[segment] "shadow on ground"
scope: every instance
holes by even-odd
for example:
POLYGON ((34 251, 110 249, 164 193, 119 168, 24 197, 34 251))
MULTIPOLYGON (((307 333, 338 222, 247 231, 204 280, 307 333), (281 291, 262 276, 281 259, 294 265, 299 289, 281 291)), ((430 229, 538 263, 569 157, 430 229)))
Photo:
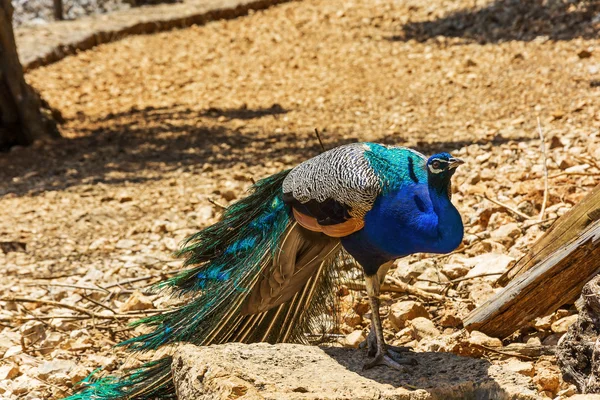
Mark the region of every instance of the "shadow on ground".
MULTIPOLYGON (((71 122, 71 129, 79 136, 24 148, 18 148, 0 155, 0 195, 11 193, 18 195, 53 190, 61 190, 83 184, 119 184, 125 181, 136 182, 158 179, 164 174, 180 169, 188 171, 201 171, 208 163, 212 170, 233 168, 243 163, 247 166, 261 165, 268 161, 280 161, 285 156, 286 163, 295 163, 318 154, 321 150, 315 136, 302 138, 294 132, 269 132, 241 130, 233 127, 231 122, 278 116, 289 112, 276 104, 268 108, 250 108, 194 110, 184 107, 132 109, 122 113, 113 113, 94 119, 82 116, 80 124, 71 122)), ((327 142, 332 148, 343 143, 334 139, 327 142)))
POLYGON ((362 367, 366 360, 364 351, 337 347, 324 348, 325 353, 346 369, 370 380, 383 384, 387 384, 397 388, 408 388, 423 389, 432 395, 432 399, 494 399, 525 398, 536 393, 526 379, 515 374, 496 372, 489 361, 482 359, 464 357, 449 353, 422 352, 416 353, 406 353, 417 361, 416 365, 408 367, 407 371, 402 372, 386 367, 375 367, 364 371, 362 367))
POLYGON ((462 38, 483 44, 515 40, 522 41, 530 41, 540 36, 544 36, 552 40, 570 40, 576 38, 583 38, 588 39, 597 38, 600 27, 600 1, 529 0, 498 0, 483 8, 463 9, 434 20, 413 22, 405 24, 402 28, 403 33, 387 38, 392 41, 404 41, 412 39, 423 41, 440 36, 462 38))
MULTIPOLYGON (((20 196, 28 193, 34 195, 45 191, 60 190, 75 186, 101 183, 108 185, 130 182, 135 183, 161 179, 167 174, 175 171, 199 173, 208 169, 215 171, 236 168, 243 164, 249 167, 264 164, 268 161, 279 161, 291 166, 320 153, 321 149, 316 137, 312 133, 247 131, 234 127, 247 125, 232 123, 268 117, 277 118, 289 111, 274 103, 272 107, 251 109, 245 107, 221 109, 194 110, 180 106, 161 108, 132 109, 122 113, 113 113, 94 119, 83 116, 80 123, 71 122, 71 129, 80 136, 0 154, 0 196, 9 193, 20 196)), ((428 155, 443 151, 452 151, 476 142, 466 140, 455 141, 417 142, 416 149, 428 155)), ((327 132, 325 145, 328 149, 350 142, 335 132, 327 132)), ((497 137, 491 141, 477 140, 478 144, 489 143, 498 144, 513 140, 530 140, 530 138, 510 138, 497 137)), ((402 144, 397 135, 380 137, 381 143, 397 145, 402 144)))

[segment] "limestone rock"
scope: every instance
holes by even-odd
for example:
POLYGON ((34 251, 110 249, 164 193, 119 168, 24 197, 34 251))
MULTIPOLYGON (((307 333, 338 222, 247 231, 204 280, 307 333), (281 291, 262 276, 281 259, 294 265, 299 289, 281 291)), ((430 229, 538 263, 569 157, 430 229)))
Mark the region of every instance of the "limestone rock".
POLYGON ((135 291, 127 300, 126 302, 121 305, 119 309, 121 312, 142 310, 153 309, 154 307, 152 300, 148 297, 137 291, 135 291))
POLYGON ((512 371, 526 376, 533 377, 535 372, 534 363, 521 361, 516 359, 512 359, 506 364, 506 368, 512 371))
POLYGON ((565 333, 571 325, 577 321, 578 317, 579 316, 575 314, 575 315, 568 316, 560 319, 551 324, 551 330, 555 333, 565 333))
POLYGON ((510 247, 514 243, 515 239, 521 235, 521 229, 517 223, 508 223, 491 232, 491 238, 496 241, 508 247, 510 247))
POLYGON ((534 381, 540 390, 554 394, 558 391, 561 380, 561 373, 557 366, 546 360, 542 360, 536 364, 536 375, 535 373, 534 381))
POLYGON ((472 331, 470 335, 469 342, 472 345, 476 345, 488 347, 502 347, 502 342, 497 338, 493 338, 488 336, 481 332, 477 331, 472 331))
POLYGON ((504 254, 496 253, 489 253, 480 255, 469 260, 469 262, 474 266, 465 277, 472 277, 484 274, 498 273, 498 275, 489 275, 483 278, 486 280, 494 281, 503 273, 507 270, 514 260, 513 258, 504 254))
POLYGON ((412 337, 416 340, 420 340, 424 338, 431 337, 436 337, 440 335, 440 331, 437 329, 432 321, 426 318, 422 317, 418 317, 413 319, 408 323, 412 330, 412 337))
POLYGON ((365 340, 365 337, 362 331, 363 330, 355 330, 349 334, 345 336, 345 337, 342 341, 344 346, 354 348, 358 348, 358 347, 361 342, 365 340))
POLYGON ((400 330, 406 326, 406 322, 415 318, 420 317, 429 318, 429 313, 421 303, 414 301, 402 301, 394 304, 390 307, 389 321, 396 330, 400 330))
POLYGON ((364 351, 340 348, 325 348, 288 344, 271 345, 263 343, 247 345, 236 343, 202 347, 182 344, 175 353, 173 363, 173 376, 179 400, 222 400, 234 398, 276 400, 340 400, 344 399, 365 400, 406 400, 483 398, 496 399, 538 399, 536 393, 526 377, 484 360, 460 357, 449 353, 413 353, 419 363, 405 372, 396 371, 390 368, 378 367, 362 371, 366 356, 364 351))

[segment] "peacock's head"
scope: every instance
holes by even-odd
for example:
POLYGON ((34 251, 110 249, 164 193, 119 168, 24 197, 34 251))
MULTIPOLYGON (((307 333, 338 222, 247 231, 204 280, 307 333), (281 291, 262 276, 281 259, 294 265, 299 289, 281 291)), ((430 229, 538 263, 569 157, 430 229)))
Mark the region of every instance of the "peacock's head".
POLYGON ((459 165, 464 164, 463 160, 454 157, 448 153, 439 153, 430 157, 427 162, 428 176, 429 184, 441 191, 449 189, 450 180, 459 165))

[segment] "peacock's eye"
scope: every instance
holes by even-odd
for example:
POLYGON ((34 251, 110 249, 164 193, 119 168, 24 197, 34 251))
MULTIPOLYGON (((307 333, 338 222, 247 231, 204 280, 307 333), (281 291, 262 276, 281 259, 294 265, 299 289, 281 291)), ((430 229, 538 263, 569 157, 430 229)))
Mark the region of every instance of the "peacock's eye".
POLYGON ((432 167, 435 169, 440 169, 440 162, 436 160, 437 161, 433 161, 432 163, 432 167))

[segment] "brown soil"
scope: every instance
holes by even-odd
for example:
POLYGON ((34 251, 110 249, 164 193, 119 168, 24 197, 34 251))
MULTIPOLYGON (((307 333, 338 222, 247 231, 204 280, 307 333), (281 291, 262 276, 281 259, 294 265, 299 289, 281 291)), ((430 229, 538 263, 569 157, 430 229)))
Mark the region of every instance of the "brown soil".
MULTIPOLYGON (((106 307, 117 311, 133 291, 181 267, 171 256, 181 239, 216 220, 218 209, 208 199, 224 204, 241 197, 251 182, 316 155, 321 150, 313 132, 318 127, 327 148, 358 140, 408 145, 424 152, 451 151, 469 162, 456 174, 454 199, 466 223, 466 244, 484 240, 464 251, 467 258, 495 250, 516 258, 560 215, 578 201, 598 182, 600 151, 600 40, 594 37, 600 27, 591 3, 541 5, 537 2, 433 1, 406 0, 399 2, 322 0, 287 3, 243 18, 154 35, 132 37, 99 47, 29 73, 27 79, 67 119, 61 128, 64 141, 14 149, 0 158, 0 243, 0 264, 5 278, 0 284, 0 296, 50 300, 110 314, 106 307), (539 115, 546 140, 550 181, 548 208, 540 225, 518 219, 511 212, 482 198, 486 195, 538 219, 544 192, 542 154, 535 120, 539 115), (514 221, 521 232, 505 242, 491 233, 514 221), (107 287, 111 293, 74 286, 107 287), (139 277, 148 277, 133 283, 122 282, 139 277)), ((41 303, 3 302, 1 312, 0 354, 9 352, 0 368, 19 366, 16 375, 0 383, 0 396, 11 398, 60 397, 92 368, 104 362, 114 369, 121 362, 103 358, 118 354, 110 346, 132 333, 122 328, 127 320, 46 320, 23 323, 15 318, 62 314, 82 315, 76 311, 41 303), (40 367, 57 358, 77 362, 79 371, 40 373, 40 367)), ((568 385, 555 387, 536 377, 539 390, 551 397, 568 385)), ((476 302, 466 290, 453 293, 463 301, 476 302)), ((540 327, 541 340, 553 333, 540 327)), ((532 336, 517 335, 514 340, 525 341, 532 336)), ((161 308, 161 299, 155 298, 154 307, 161 308)))

